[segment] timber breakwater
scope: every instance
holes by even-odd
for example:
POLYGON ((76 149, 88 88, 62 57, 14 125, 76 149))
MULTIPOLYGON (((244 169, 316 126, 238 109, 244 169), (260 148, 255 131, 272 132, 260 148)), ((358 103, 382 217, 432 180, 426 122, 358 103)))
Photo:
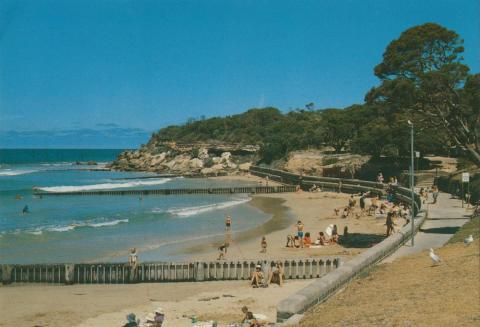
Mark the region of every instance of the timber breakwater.
MULTIPOLYGON (((7 264, 1 265, 0 278, 4 284, 19 283, 79 284, 115 284, 138 283, 173 282, 217 281, 222 280, 249 280, 257 264, 261 266, 266 273, 273 268, 278 260, 251 260, 247 261, 179 262, 150 262, 140 263, 135 270, 125 263, 103 263, 81 264, 62 263, 56 264, 13 265, 7 264)), ((320 277, 339 267, 341 262, 339 257, 329 257, 325 258, 281 260, 284 267, 284 274, 286 279, 308 279, 320 277)))

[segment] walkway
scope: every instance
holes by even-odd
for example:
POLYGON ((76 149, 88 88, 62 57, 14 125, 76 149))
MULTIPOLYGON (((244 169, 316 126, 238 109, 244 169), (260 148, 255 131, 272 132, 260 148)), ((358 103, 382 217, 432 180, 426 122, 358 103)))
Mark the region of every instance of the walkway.
POLYGON ((424 208, 429 211, 427 219, 419 231, 415 236, 413 248, 411 245, 411 241, 409 241, 401 247, 394 253, 382 262, 391 262, 400 257, 425 250, 431 248, 435 248, 443 246, 461 226, 469 220, 469 211, 462 207, 461 200, 456 199, 452 199, 450 194, 444 193, 440 193, 438 199, 437 204, 426 204, 424 208))

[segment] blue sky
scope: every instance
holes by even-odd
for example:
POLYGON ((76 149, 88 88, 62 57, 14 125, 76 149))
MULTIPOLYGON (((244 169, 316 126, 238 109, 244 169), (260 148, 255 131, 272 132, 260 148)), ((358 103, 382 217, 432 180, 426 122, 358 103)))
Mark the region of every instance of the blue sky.
POLYGON ((0 147, 116 147, 135 146, 146 141, 151 132, 167 125, 185 122, 190 117, 225 115, 239 113, 253 107, 274 106, 286 111, 314 101, 316 108, 341 107, 363 102, 364 93, 379 82, 373 74, 373 67, 380 62, 385 46, 409 27, 427 22, 436 22, 456 31, 465 39, 465 60, 474 73, 479 71, 480 9, 479 1, 446 0, 424 1, 348 1, 344 0, 320 1, 247 1, 210 0, 198 1, 47 0, 15 1, 3 0, 0 5, 0 147))

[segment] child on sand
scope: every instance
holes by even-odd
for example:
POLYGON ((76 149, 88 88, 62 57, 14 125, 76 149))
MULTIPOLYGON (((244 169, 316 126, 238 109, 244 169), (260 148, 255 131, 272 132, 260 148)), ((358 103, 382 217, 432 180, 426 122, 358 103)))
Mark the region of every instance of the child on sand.
POLYGON ((225 259, 225 256, 227 252, 228 245, 225 243, 223 243, 218 249, 219 251, 219 255, 217 259, 218 260, 220 260, 225 259))
POLYGON ((268 252, 267 251, 267 243, 266 238, 267 237, 263 236, 261 242, 261 251, 259 252, 264 253, 268 252))
POLYGON ((305 247, 309 248, 310 247, 312 242, 311 239, 310 234, 311 233, 307 232, 306 231, 305 236, 303 240, 303 244, 304 242, 305 247))

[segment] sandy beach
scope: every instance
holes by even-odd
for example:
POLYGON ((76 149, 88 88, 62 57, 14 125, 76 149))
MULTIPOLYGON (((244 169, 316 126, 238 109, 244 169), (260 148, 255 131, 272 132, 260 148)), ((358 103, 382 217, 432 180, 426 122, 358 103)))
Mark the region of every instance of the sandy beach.
MULTIPOLYGON (((62 286, 26 285, 4 286, 0 288, 0 300, 3 311, 10 313, 2 318, 0 326, 20 325, 25 326, 121 326, 126 314, 134 311, 140 319, 160 305, 166 310, 166 326, 190 326, 190 316, 195 315, 202 320, 216 320, 222 323, 238 321, 241 317, 240 309, 244 305, 249 306, 253 312, 262 313, 274 320, 276 315, 275 308, 277 302, 309 284, 311 280, 289 281, 281 288, 275 285, 265 289, 253 289, 244 281, 160 284, 112 285, 84 285, 62 286)), ((315 193, 302 192, 253 196, 251 204, 261 210, 272 215, 271 220, 251 230, 233 234, 226 259, 271 259, 334 256, 341 256, 345 261, 365 248, 347 248, 337 245, 331 245, 313 249, 285 248, 287 235, 296 233, 295 222, 300 219, 305 225, 305 232, 310 232, 313 239, 330 224, 336 224, 341 235, 344 227, 348 226, 349 232, 375 235, 379 237, 385 232, 383 217, 366 216, 359 219, 352 217, 344 219, 334 214, 334 208, 342 207, 347 204, 349 195, 329 192, 315 193), (267 253, 260 253, 260 240, 264 234, 268 240, 267 253)), ((205 245, 181 251, 190 251, 192 260, 215 260, 217 256, 217 241, 205 245)))

